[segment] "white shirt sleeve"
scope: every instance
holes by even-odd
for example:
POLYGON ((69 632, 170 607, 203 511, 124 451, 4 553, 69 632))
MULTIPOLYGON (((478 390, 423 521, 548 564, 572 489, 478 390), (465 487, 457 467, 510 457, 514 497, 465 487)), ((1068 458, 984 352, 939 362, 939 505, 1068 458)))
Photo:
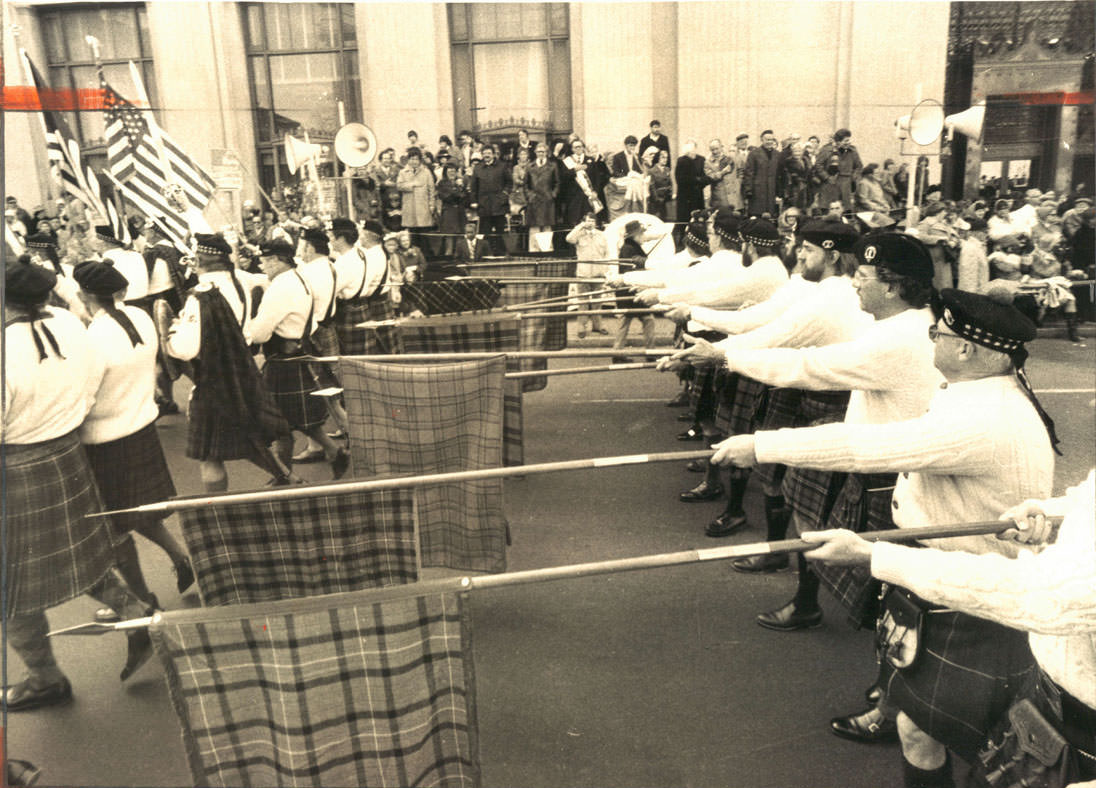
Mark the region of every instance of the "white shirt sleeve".
POLYGON ((189 296, 181 312, 169 331, 166 343, 168 352, 174 357, 186 361, 196 358, 200 350, 201 334, 199 301, 193 296, 189 296))

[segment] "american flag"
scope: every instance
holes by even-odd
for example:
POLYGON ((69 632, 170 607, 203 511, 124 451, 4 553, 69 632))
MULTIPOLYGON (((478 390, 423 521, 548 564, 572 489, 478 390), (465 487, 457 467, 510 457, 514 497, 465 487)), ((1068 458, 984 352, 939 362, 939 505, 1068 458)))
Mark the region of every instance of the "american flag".
MULTIPOLYGON (((76 197, 92 212, 111 225, 115 236, 124 243, 128 243, 129 235, 124 216, 109 198, 104 200, 99 180, 91 169, 83 164, 80 144, 60 113, 43 105, 41 113, 43 131, 51 174, 61 185, 64 191, 76 197)), ((21 50, 21 54, 40 98, 51 93, 43 77, 25 51, 21 50)))
POLYGON ((121 193, 151 218, 161 217, 173 240, 180 243, 189 233, 187 218, 164 196, 163 189, 170 184, 177 184, 191 205, 199 211, 209 203, 215 188, 213 178, 188 156, 156 123, 150 112, 143 112, 115 91, 106 81, 100 69, 100 81, 105 109, 106 140, 108 149, 108 167, 113 178, 122 185, 121 193))

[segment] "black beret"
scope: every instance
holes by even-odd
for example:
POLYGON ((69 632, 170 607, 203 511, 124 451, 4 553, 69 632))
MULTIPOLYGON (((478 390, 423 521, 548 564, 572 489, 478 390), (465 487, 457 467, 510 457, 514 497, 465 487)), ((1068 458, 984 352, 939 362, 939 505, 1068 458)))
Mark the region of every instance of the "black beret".
POLYGON ((934 266, 930 251, 920 240, 908 234, 896 232, 873 232, 863 237, 856 246, 856 255, 859 263, 887 270, 899 275, 930 282, 934 275, 934 266))
POLYGON ((733 242, 739 240, 739 232, 742 224, 741 219, 737 212, 732 207, 724 207, 717 210, 711 218, 715 233, 726 240, 733 242))
POLYGON ((78 264, 73 270, 73 277, 83 291, 100 296, 109 296, 128 287, 129 283, 125 276, 118 271, 114 266, 106 262, 96 261, 86 261, 78 264))
POLYGON ((937 307, 939 317, 950 330, 962 337, 990 349, 1009 355, 1015 354, 1022 349, 1024 343, 1036 338, 1037 333, 1035 324, 1011 304, 1011 294, 1006 291, 1001 296, 987 295, 953 289, 945 289, 940 292, 937 307))
POLYGON ((39 266, 31 264, 7 265, 5 273, 5 297, 8 302, 16 305, 33 306, 44 303, 57 281, 57 277, 55 273, 39 266))
POLYGON ((709 247, 708 237, 706 225, 703 221, 693 220, 686 225, 685 236, 685 242, 692 247, 706 251, 709 247))
POLYGON ((643 230, 644 228, 643 224, 637 220, 632 220, 627 222, 624 228, 624 234, 629 237, 643 230))
POLYGON ((351 234, 356 238, 359 231, 358 225, 349 219, 342 217, 336 217, 331 222, 331 232, 333 235, 346 234, 351 234))
POLYGON ((854 227, 839 221, 829 220, 811 220, 797 229, 797 234, 800 238, 827 250, 836 250, 842 252, 852 251, 860 236, 854 227))
POLYGON ((95 225, 94 230, 96 237, 105 242, 117 245, 121 245, 121 243, 114 234, 113 228, 109 225, 95 225))
POLYGON ((311 245, 319 251, 326 251, 329 247, 329 240, 327 234, 321 230, 317 229, 306 229, 302 235, 303 240, 311 245))
POLYGON ((54 237, 46 233, 36 233, 27 237, 26 242, 27 248, 36 248, 41 249, 56 248, 54 237))
POLYGON ((260 257, 276 257, 292 265, 295 265, 295 250, 293 246, 284 240, 278 239, 260 244, 260 257))
POLYGON ((364 222, 362 229, 366 232, 368 232, 380 238, 384 236, 385 231, 382 225, 377 220, 368 220, 364 222))
POLYGON ((780 235, 777 226, 766 219, 757 218, 746 221, 742 224, 740 230, 743 241, 762 247, 775 246, 780 243, 780 235))
POLYGON ((198 254, 210 256, 222 256, 226 258, 230 257, 232 251, 230 246, 221 234, 195 234, 196 245, 196 250, 198 254))

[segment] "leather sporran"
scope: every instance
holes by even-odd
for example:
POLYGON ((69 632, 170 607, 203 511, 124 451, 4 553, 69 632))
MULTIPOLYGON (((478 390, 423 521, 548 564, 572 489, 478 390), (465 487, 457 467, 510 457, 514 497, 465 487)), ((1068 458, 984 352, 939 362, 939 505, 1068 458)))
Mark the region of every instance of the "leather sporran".
POLYGON ((882 601, 883 613, 876 628, 876 646, 879 656, 895 669, 907 668, 914 664, 920 650, 924 611, 905 589, 892 586, 886 590, 882 601))

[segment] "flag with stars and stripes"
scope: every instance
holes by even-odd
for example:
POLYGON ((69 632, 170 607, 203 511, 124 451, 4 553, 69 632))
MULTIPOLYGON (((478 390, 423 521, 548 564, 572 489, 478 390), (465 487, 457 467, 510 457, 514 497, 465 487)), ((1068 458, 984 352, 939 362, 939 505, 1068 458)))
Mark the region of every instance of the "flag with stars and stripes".
POLYGON ((151 218, 161 218, 175 242, 185 238, 190 229, 186 213, 201 211, 210 201, 216 188, 212 177, 187 155, 157 123, 151 112, 142 111, 119 94, 106 81, 100 69, 99 75, 106 115, 105 120, 109 172, 123 187, 120 192, 151 218), (180 189, 192 208, 183 213, 163 192, 168 187, 180 189))
POLYGON ((103 197, 100 181, 92 169, 83 163, 80 144, 60 113, 50 106, 50 98, 53 94, 39 71, 24 50, 19 50, 39 97, 42 125, 50 171, 55 180, 59 182, 63 190, 80 200, 92 214, 97 216, 96 223, 104 222, 112 226, 114 237, 127 244, 130 239, 124 215, 112 201, 103 197))

